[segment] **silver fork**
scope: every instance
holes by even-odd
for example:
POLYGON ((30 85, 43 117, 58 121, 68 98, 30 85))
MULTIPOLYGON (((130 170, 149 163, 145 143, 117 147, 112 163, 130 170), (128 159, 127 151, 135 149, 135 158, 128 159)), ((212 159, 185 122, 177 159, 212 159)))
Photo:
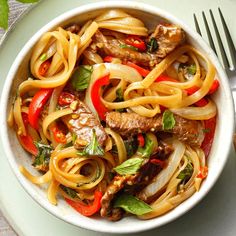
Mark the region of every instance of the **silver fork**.
MULTIPOLYGON (((223 65, 228 76, 232 91, 233 97, 234 97, 235 107, 235 113, 236 111, 236 50, 231 36, 225 20, 223 16, 222 12, 220 8, 218 8, 218 10, 222 26, 223 26, 224 34, 225 39, 226 37, 227 46, 229 50, 229 54, 227 55, 222 39, 217 26, 215 18, 213 14, 212 10, 209 10, 210 16, 215 33, 219 49, 222 59, 223 65), (229 59, 230 60, 231 58, 232 66, 230 66, 229 59)), ((207 19, 206 15, 204 11, 202 11, 202 16, 206 31, 209 43, 209 44, 216 54, 217 56, 217 51, 215 45, 209 25, 207 19)), ((199 23, 197 19, 196 14, 193 14, 196 31, 202 36, 201 29, 200 31, 199 23)), ((236 151, 236 133, 235 131, 234 138, 234 145, 236 151)), ((236 113, 235 116, 236 118, 236 113)))
MULTIPOLYGON (((225 69, 227 74, 230 78, 236 76, 236 50, 231 36, 225 20, 223 16, 222 12, 220 8, 218 8, 218 10, 221 21, 224 31, 225 36, 222 36, 226 38, 227 46, 229 50, 228 56, 225 50, 225 46, 223 44, 222 37, 219 32, 215 18, 211 9, 209 11, 212 23, 215 33, 219 49, 222 59, 223 65, 225 69), (229 62, 231 58, 232 65, 231 67, 229 62)), ((206 31, 209 43, 211 47, 217 55, 217 51, 215 45, 209 25, 205 12, 203 10, 202 15, 202 16, 206 31)), ((197 19, 196 14, 193 14, 194 19, 195 27, 198 33, 202 36, 202 34, 199 26, 199 22, 197 19)), ((229 81, 232 82, 234 81, 229 81)))

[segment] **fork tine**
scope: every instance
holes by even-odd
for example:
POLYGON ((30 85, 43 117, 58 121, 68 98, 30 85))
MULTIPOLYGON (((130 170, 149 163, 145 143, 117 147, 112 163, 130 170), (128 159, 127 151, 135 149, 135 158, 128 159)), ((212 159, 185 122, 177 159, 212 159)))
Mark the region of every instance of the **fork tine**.
POLYGON ((194 18, 195 27, 197 32, 202 36, 198 22, 195 14, 193 14, 194 18))
POLYGON ((213 26, 215 30, 216 37, 218 42, 220 51, 222 56, 223 63, 225 68, 229 68, 230 67, 229 62, 227 58, 225 50, 220 36, 218 28, 216 24, 215 19, 213 15, 212 10, 209 10, 213 25, 213 26))
POLYGON ((217 55, 216 49, 214 44, 213 39, 211 35, 211 34, 207 20, 204 12, 202 12, 202 14, 206 30, 209 42, 211 47, 214 51, 216 54, 217 55))
POLYGON ((236 50, 231 36, 229 30, 227 26, 224 18, 220 8, 218 8, 218 9, 220 16, 223 27, 226 37, 230 53, 230 55, 232 59, 232 62, 235 69, 236 67, 236 50))

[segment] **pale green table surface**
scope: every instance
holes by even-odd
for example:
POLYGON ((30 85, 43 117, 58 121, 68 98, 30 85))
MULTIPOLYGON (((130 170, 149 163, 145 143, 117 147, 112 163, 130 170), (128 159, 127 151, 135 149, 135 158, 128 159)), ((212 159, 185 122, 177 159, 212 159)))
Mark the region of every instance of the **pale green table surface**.
MULTIPOLYGON (((204 200, 186 214, 173 222, 154 230, 153 230, 134 235, 140 236, 145 235, 164 235, 198 236, 204 235, 211 236, 236 236, 236 156, 232 147, 232 151, 226 166, 221 176, 216 184, 204 200)), ((13 174, 9 166, 1 142, 0 145, 0 207, 7 219, 19 235, 30 236, 74 236, 83 235, 85 236, 108 235, 85 230, 68 224, 58 219, 43 209, 36 203, 32 199, 23 189, 13 174)), ((17 54, 25 43, 39 28, 52 19, 62 13, 73 8, 87 3, 96 2, 91 0, 44 0, 25 15, 11 31, 0 49, 0 86, 1 90, 8 71, 17 54)), ((196 1, 184 0, 149 0, 143 2, 148 3, 166 10, 183 20, 194 28, 192 15, 194 11, 200 17, 201 11, 211 9, 217 14, 217 7, 220 6, 230 27, 229 27, 236 44, 236 22, 235 18, 236 10, 236 0, 200 0, 196 1)))

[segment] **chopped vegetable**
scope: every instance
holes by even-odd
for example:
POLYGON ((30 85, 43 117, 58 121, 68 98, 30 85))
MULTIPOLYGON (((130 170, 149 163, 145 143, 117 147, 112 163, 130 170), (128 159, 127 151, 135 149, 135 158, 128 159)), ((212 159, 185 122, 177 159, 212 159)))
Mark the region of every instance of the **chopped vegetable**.
POLYGON ((0 17, 1 15, 0 20, 0 27, 4 28, 6 30, 8 27, 8 20, 9 10, 8 1, 6 0, 0 0, 0 17))
POLYGON ((152 37, 148 43, 147 44, 148 52, 152 53, 156 51, 158 48, 158 44, 156 38, 152 37))
POLYGON ((144 147, 145 143, 145 141, 144 137, 141 133, 137 135, 139 136, 137 137, 139 144, 140 147, 144 147))
POLYGON ((196 73, 196 65, 194 64, 190 64, 192 65, 187 66, 187 70, 188 74, 195 75, 196 73))
POLYGON ((146 77, 150 72, 150 71, 143 68, 137 65, 136 64, 129 61, 126 63, 126 65, 131 67, 137 70, 140 75, 144 77, 146 77))
POLYGON ((145 143, 144 147, 139 147, 138 149, 138 153, 140 153, 143 158, 149 158, 151 155, 153 151, 153 147, 154 145, 153 140, 148 137, 148 135, 145 135, 145 143))
MULTIPOLYGON (((38 152, 37 148, 34 143, 33 139, 28 133, 24 136, 25 135, 19 135, 19 140, 24 149, 35 156, 38 152)), ((23 112, 22 111, 22 116, 23 122, 26 128, 28 126, 29 122, 28 118, 28 114, 23 112)))
POLYGON ((53 135, 53 136, 56 142, 59 143, 65 144, 67 140, 66 141, 66 137, 64 133, 59 129, 57 125, 55 125, 51 128, 53 135))
POLYGON ((111 63, 113 61, 114 57, 110 56, 105 56, 103 59, 104 63, 105 62, 111 63))
POLYGON ((75 99, 75 96, 72 94, 68 92, 62 92, 59 97, 58 101, 59 105, 60 105, 62 106, 71 104, 75 99))
POLYGON ((216 78, 213 82, 213 83, 208 93, 208 94, 212 94, 216 92, 220 85, 218 80, 216 78))
POLYGON ((115 167, 114 169, 118 174, 123 175, 129 175, 136 174, 140 168, 143 162, 143 158, 135 157, 133 158, 131 158, 125 161, 121 164, 120 165, 115 167))
POLYGON ((146 50, 146 45, 145 43, 139 36, 135 35, 131 35, 129 36, 125 39, 125 43, 138 49, 138 50, 142 52, 146 50))
POLYGON ((38 122, 40 114, 43 109, 44 106, 50 97, 52 93, 53 89, 49 88, 45 88, 41 89, 37 92, 36 93, 33 98, 29 106, 29 112, 28 116, 30 125, 34 128, 37 129, 38 129, 38 122))
POLYGON ((77 192, 73 189, 65 186, 64 185, 60 185, 61 189, 69 196, 72 198, 78 198, 77 192))
POLYGON ((48 54, 44 53, 40 56, 40 60, 43 61, 45 61, 47 59, 47 55, 48 54))
POLYGON ((162 124, 163 130, 168 130, 173 129, 173 128, 175 125, 175 121, 174 114, 169 110, 165 110, 163 114, 162 120, 162 124))
POLYGON ((166 75, 160 75, 160 76, 156 78, 155 82, 169 81, 172 82, 180 82, 166 75))
POLYGON ((82 91, 88 88, 89 83, 91 78, 92 70, 92 66, 86 65, 81 65, 75 70, 71 77, 71 83, 73 88, 77 91, 82 91))
POLYGON ((98 212, 101 207, 102 192, 96 190, 94 194, 94 200, 92 204, 91 205, 87 205, 81 202, 77 202, 69 199, 67 198, 65 198, 66 202, 71 206, 77 211, 81 214, 85 216, 91 216, 98 212))
POLYGON ((152 164, 160 166, 162 168, 164 168, 166 163, 165 162, 165 161, 154 158, 153 157, 150 161, 151 164, 152 162, 152 164))
POLYGON ((40 66, 39 69, 39 73, 41 76, 45 76, 51 64, 50 60, 48 60, 44 61, 40 66))
POLYGON ((149 205, 137 198, 129 194, 123 193, 116 198, 113 207, 115 208, 119 207, 123 209, 127 212, 137 215, 140 215, 145 214, 152 211, 152 209, 149 205))
POLYGON ((109 83, 109 74, 108 74, 96 80, 92 86, 91 91, 91 99, 94 107, 98 113, 98 114, 101 119, 101 120, 105 120, 105 114, 108 110, 103 104, 101 100, 101 99, 100 95, 102 86, 110 84, 109 83))
POLYGON ((208 156, 210 152, 214 137, 215 130, 216 124, 216 117, 214 117, 210 119, 204 121, 205 126, 206 127, 204 128, 209 130, 209 132, 205 133, 205 136, 203 141, 201 147, 202 148, 204 152, 206 157, 208 157, 208 156))
POLYGON ((202 166, 204 167, 200 167, 199 174, 198 172, 197 178, 204 179, 207 177, 208 173, 208 167, 206 166, 202 166))
POLYGON ((115 101, 118 102, 124 101, 123 96, 123 92, 121 88, 118 88, 116 91, 116 95, 117 97, 115 101))
POLYGON ((181 184, 185 184, 191 177, 193 173, 193 167, 191 163, 189 161, 188 163, 184 169, 184 170, 181 171, 177 177, 179 179, 181 179, 181 184))
POLYGON ((138 51, 138 48, 135 47, 130 45, 125 44, 121 44, 120 47, 121 48, 126 49, 130 49, 134 51, 138 51))
POLYGON ((86 156, 86 155, 91 156, 100 156, 104 155, 104 151, 100 145, 99 145, 96 134, 95 130, 94 129, 92 130, 93 134, 92 139, 90 143, 86 146, 82 152, 80 150, 78 153, 79 155, 86 156))
POLYGON ((51 153, 53 149, 50 145, 47 145, 39 142, 35 142, 35 144, 37 148, 38 151, 36 156, 35 157, 34 161, 32 165, 35 167, 47 167, 49 163, 51 153))

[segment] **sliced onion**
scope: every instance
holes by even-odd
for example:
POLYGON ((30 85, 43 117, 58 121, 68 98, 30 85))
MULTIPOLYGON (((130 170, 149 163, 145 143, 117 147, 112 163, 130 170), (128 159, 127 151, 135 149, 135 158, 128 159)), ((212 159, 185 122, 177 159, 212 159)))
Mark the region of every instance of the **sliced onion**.
POLYGON ((175 109, 170 109, 173 113, 178 115, 187 119, 194 120, 204 120, 209 119, 215 116, 217 111, 215 104, 211 101, 209 100, 208 104, 203 107, 187 107, 175 109))
POLYGON ((142 199, 143 200, 145 200, 159 192, 159 191, 163 189, 171 178, 176 170, 185 152, 185 145, 181 142, 174 138, 171 144, 174 148, 174 152, 169 156, 167 167, 164 169, 155 177, 154 178, 151 183, 147 186, 140 192, 138 197, 142 199))
POLYGON ((110 72, 110 78, 119 79, 123 79, 128 82, 131 83, 139 81, 142 81, 142 77, 135 69, 130 67, 126 65, 120 64, 108 63, 104 63, 104 64, 109 72, 110 72))

